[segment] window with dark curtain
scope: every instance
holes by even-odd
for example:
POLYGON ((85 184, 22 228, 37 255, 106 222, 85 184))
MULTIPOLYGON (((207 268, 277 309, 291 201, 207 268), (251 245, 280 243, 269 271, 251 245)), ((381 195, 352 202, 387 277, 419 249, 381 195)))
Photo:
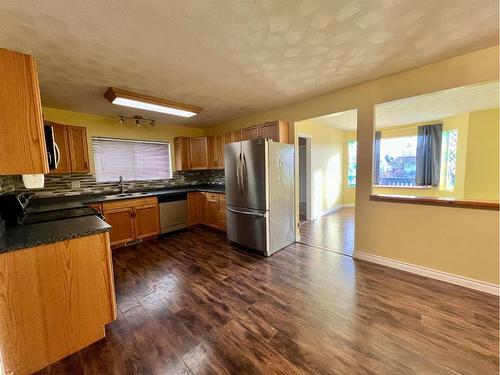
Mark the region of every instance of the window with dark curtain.
POLYGON ((416 186, 439 186, 440 174, 441 151, 442 137, 442 124, 438 124, 434 125, 424 125, 418 127, 417 136, 416 167, 416 186))
POLYGON ((125 181, 142 180, 167 179, 172 178, 170 154, 170 144, 162 142, 139 141, 119 139, 93 137, 92 142, 96 182, 109 182, 118 181, 121 175, 125 181))

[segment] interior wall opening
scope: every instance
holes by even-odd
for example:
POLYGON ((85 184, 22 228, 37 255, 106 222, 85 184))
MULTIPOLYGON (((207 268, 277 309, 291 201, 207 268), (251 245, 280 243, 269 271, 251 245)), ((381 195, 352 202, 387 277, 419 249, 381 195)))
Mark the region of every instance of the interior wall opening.
POLYGON ((295 129, 297 150, 298 186, 298 194, 299 242, 351 256, 354 250, 354 213, 356 186, 357 134, 357 110, 355 109, 295 122, 295 129))

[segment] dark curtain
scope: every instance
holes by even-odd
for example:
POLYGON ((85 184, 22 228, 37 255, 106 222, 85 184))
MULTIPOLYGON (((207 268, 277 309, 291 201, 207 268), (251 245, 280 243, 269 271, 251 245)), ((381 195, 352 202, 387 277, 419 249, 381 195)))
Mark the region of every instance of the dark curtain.
POLYGON ((374 180, 373 184, 377 185, 379 184, 380 166, 380 149, 381 135, 381 131, 376 131, 375 133, 374 146, 374 174, 373 176, 374 180))
POLYGON ((442 124, 438 124, 434 125, 426 125, 418 127, 417 138, 416 165, 416 186, 433 186, 435 187, 439 185, 442 137, 442 124))

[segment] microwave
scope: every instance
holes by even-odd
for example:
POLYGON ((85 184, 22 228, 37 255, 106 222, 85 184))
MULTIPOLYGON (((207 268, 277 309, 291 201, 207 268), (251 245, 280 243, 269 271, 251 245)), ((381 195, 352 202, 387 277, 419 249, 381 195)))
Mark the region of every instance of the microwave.
POLYGON ((46 122, 44 124, 44 133, 47 153, 49 168, 49 170, 53 170, 57 168, 59 164, 60 160, 60 152, 57 144, 55 141, 53 126, 46 122))

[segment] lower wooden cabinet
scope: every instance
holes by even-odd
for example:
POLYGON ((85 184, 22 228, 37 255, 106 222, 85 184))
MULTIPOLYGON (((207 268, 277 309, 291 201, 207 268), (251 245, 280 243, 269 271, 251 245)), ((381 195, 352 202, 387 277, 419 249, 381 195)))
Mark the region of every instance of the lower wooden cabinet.
POLYGON ((191 226, 201 224, 225 231, 226 229, 225 194, 218 193, 198 192, 188 193, 188 225, 191 226))
POLYGON ((158 204, 155 202, 154 204, 150 204, 138 206, 132 208, 133 216, 135 239, 141 239, 153 236, 158 235, 160 231, 159 220, 159 215, 158 204))
POLYGON ((110 237, 111 245, 117 247, 133 241, 155 236, 160 233, 159 212, 158 202, 156 197, 147 197, 149 198, 127 199, 102 203, 103 212, 106 222, 112 226, 110 237))
POLYGON ((215 193, 206 193, 206 203, 205 210, 206 216, 204 224, 212 227, 219 228, 219 194, 215 193))
POLYGON ((111 209, 104 212, 106 222, 112 226, 112 230, 110 233, 110 240, 112 246, 118 245, 133 241, 135 239, 134 232, 134 221, 133 212, 131 208, 123 208, 111 209))
POLYGON ((0 346, 1 350, 0 373, 16 375, 31 374, 105 337, 105 325, 116 319, 116 306, 112 263, 108 233, 97 234, 0 254, 1 283, 0 288, 0 346))

